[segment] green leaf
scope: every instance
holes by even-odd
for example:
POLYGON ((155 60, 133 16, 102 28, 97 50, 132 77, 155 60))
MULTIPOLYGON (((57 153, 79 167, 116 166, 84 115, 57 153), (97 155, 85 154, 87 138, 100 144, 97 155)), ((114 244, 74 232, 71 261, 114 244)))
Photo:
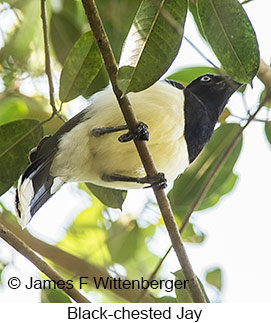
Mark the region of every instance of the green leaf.
POLYGON ((137 92, 145 89, 150 86, 160 78, 167 70, 176 56, 178 52, 181 43, 182 37, 176 30, 169 21, 169 19, 162 14, 166 13, 178 26, 181 33, 183 28, 187 12, 187 0, 162 0, 158 2, 160 9, 158 10, 152 0, 143 0, 137 13, 125 42, 122 52, 120 62, 120 69, 118 75, 118 85, 124 94, 132 91, 137 92))
MULTIPOLYGON (((113 51, 117 61, 119 61, 121 49, 130 27, 133 19, 136 13, 141 2, 141 0, 131 0, 133 1, 121 0, 116 1, 108 0, 95 1, 102 20, 104 26, 113 51), (115 14, 109 14, 109 12, 110 12, 115 14)), ((65 1, 71 1, 67 0, 65 1)))
POLYGON ((72 302, 68 295, 63 292, 62 290, 58 289, 57 289, 46 288, 41 290, 40 299, 41 297, 41 303, 72 303, 72 302))
POLYGON ((215 268, 213 269, 208 271, 206 274, 205 278, 207 283, 214 286, 219 290, 221 291, 222 285, 222 272, 220 268, 215 268))
POLYGON ((40 140, 42 136, 42 129, 38 121, 25 119, 24 120, 16 121, 9 123, 0 126, 0 139, 1 137, 0 146, 0 195, 7 191, 14 183, 27 165, 28 163, 28 154, 31 148, 37 145, 40 140))
POLYGON ((264 126, 265 134, 267 139, 271 146, 271 121, 267 121, 269 122, 265 122, 265 128, 264 126))
MULTIPOLYGON (((192 164, 174 183, 173 189, 168 194, 174 213, 182 220, 184 219, 192 204, 197 198, 203 188, 206 184, 212 171, 220 160, 222 155, 231 143, 235 135, 239 132, 241 128, 239 124, 222 124, 214 133, 210 141, 192 164)), ((196 210, 200 210, 211 207, 219 201, 221 197, 231 191, 235 184, 237 177, 233 172, 233 168, 239 156, 242 145, 242 135, 237 144, 230 155, 226 159, 217 174, 207 193, 196 210)))
POLYGON ((197 7, 196 2, 195 0, 189 0, 189 10, 191 13, 193 17, 195 23, 197 27, 199 32, 204 40, 206 40, 205 38, 204 31, 203 31, 201 23, 199 19, 197 7))
POLYGON ((25 102, 19 98, 13 97, 6 97, 0 101, 0 125, 3 124, 16 120, 20 118, 26 117, 27 113, 28 114, 29 110, 25 102))
MULTIPOLYGON (((61 12, 55 13, 53 12, 51 16, 50 23, 50 38, 57 58, 61 64, 63 64, 67 56, 73 45, 80 36, 81 34, 81 29, 77 25, 74 20, 67 16, 67 12, 61 12)), ((76 17, 75 13, 72 14, 76 17)), ((73 1, 68 1, 71 2, 73 1)))
MULTIPOLYGON (((185 286, 186 288, 175 288, 175 292, 178 304, 179 303, 193 303, 193 301, 192 297, 190 293, 189 286, 189 282, 188 280, 188 284, 184 285, 184 282, 186 279, 184 275, 183 270, 179 270, 175 272, 174 271, 175 279, 175 283, 177 279, 178 281, 179 279, 182 283, 183 281, 183 287, 185 286)), ((202 283, 201 282, 198 277, 197 277, 200 287, 207 301, 208 303, 209 301, 209 300, 202 283)))
POLYGON ((122 206, 125 200, 127 193, 125 190, 113 189, 100 186, 90 183, 86 183, 87 188, 107 207, 116 208, 122 209, 122 206))
POLYGON ((259 51, 256 36, 252 26, 242 6, 237 0, 198 0, 197 4, 199 16, 205 36, 217 57, 221 63, 226 73, 234 79, 242 83, 250 83, 257 72, 259 67, 259 51))
POLYGON ((110 254, 108 250, 106 241, 107 237, 107 233, 104 227, 103 211, 104 209, 103 205, 97 200, 93 200, 90 208, 84 210, 78 215, 69 228, 66 233, 66 235, 57 245, 62 249, 79 257, 83 258, 88 261, 94 264, 104 266, 111 262, 110 254))
MULTIPOLYGON (((127 277, 148 277, 150 272, 150 268, 155 268, 160 258, 151 251, 149 244, 154 236, 157 229, 156 225, 151 224, 143 228, 138 225, 133 223, 134 216, 129 214, 123 214, 119 219, 123 226, 130 226, 123 231, 122 237, 126 237, 128 245, 121 244, 121 238, 116 237, 120 244, 115 243, 115 260, 117 256, 119 260, 122 255, 117 255, 117 252, 122 253, 122 248, 128 254, 126 259, 124 259, 124 265, 127 273, 127 277), (127 232, 128 234, 129 230, 132 232, 131 237, 128 237, 127 232), (134 239, 135 241, 131 240, 134 239)), ((157 297, 158 290, 154 291, 154 293, 157 297)), ((110 232, 112 239, 113 240, 114 238, 110 232)), ((111 242, 108 240, 108 244, 111 242)))
POLYGON ((108 74, 107 74, 105 66, 103 65, 92 82, 83 94, 83 96, 87 98, 94 94, 95 93, 102 90, 103 89, 107 86, 108 86, 109 82, 108 74))
POLYGON ((167 79, 174 80, 179 82, 185 86, 187 86, 191 81, 200 76, 207 73, 216 74, 216 69, 211 67, 205 66, 195 66, 193 67, 183 68, 172 74, 167 77, 167 79))
POLYGON ((89 86, 96 76, 102 66, 102 59, 94 38, 92 32, 88 31, 80 37, 80 39, 76 42, 64 63, 60 78, 60 85, 59 96, 61 101, 66 102, 71 100, 82 94, 87 90, 89 86))
POLYGON ((142 237, 138 234, 140 230, 135 220, 131 220, 127 223, 123 223, 123 218, 118 221, 113 223, 108 233, 107 245, 113 261, 114 262, 123 264, 130 260, 130 258, 134 258, 134 256, 137 251, 139 242, 138 240, 142 237))
POLYGON ((185 228, 184 233, 183 231, 182 237, 184 241, 184 242, 195 243, 201 243, 203 242, 205 238, 205 234, 201 232, 198 229, 199 233, 196 233, 194 229, 194 225, 190 223, 188 223, 185 228))

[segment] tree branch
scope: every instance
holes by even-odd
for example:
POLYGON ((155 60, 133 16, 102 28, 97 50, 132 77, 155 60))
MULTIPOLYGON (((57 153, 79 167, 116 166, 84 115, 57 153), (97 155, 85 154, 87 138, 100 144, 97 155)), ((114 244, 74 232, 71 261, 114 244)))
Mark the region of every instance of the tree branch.
POLYGON ((259 69, 257 75, 257 76, 265 86, 267 92, 271 90, 271 67, 264 62, 263 59, 260 59, 260 64, 259 69))
MULTIPOLYGON (((127 96, 123 96, 117 84, 117 65, 110 45, 104 29, 94 0, 82 0, 83 5, 90 25, 104 61, 113 89, 128 127, 132 131, 138 125, 138 121, 127 96)), ((155 195, 164 221, 172 243, 180 264, 183 270, 186 279, 189 280, 189 286, 194 302, 206 302, 205 297, 200 287, 197 279, 194 273, 185 250, 183 242, 176 223, 168 200, 164 190, 154 188, 153 190, 155 195)), ((146 142, 142 141, 134 141, 136 147, 147 175, 153 176, 158 174, 146 142)))
MULTIPOLYGON (((33 250, 28 247, 23 241, 18 238, 10 231, 4 226, 0 222, 0 237, 4 240, 16 250, 24 256, 38 268, 42 272, 52 280, 57 282, 58 281, 67 281, 59 274, 41 258, 35 254, 33 250)), ((74 288, 69 289, 64 286, 63 291, 78 303, 89 303, 90 301, 82 295, 74 288)))

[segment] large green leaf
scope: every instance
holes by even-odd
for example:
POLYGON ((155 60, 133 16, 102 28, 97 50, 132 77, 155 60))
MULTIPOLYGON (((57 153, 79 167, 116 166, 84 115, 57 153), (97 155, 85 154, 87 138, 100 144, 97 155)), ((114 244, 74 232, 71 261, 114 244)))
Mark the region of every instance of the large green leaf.
POLYGON ((197 3, 199 16, 204 33, 208 41, 227 74, 237 81, 244 83, 250 83, 257 72, 259 67, 259 51, 256 36, 252 26, 245 12, 240 3, 236 0, 198 0, 197 3))
POLYGON ((91 31, 88 31, 80 37, 80 39, 76 42, 68 56, 65 61, 61 74, 60 79, 60 83, 59 96, 61 101, 65 102, 73 99, 80 95, 84 94, 87 89, 98 73, 103 64, 101 56, 93 35, 91 31))
POLYGON ((127 193, 125 190, 113 189, 100 186, 90 183, 86 183, 87 188, 107 207, 116 208, 122 209, 122 204, 124 203, 127 193))
POLYGON ((189 10, 193 17, 194 21, 195 22, 198 29, 198 30, 203 38, 204 39, 205 39, 204 30, 203 32, 202 26, 199 19, 197 7, 197 3, 196 5, 197 0, 189 0, 189 10))
MULTIPOLYGON (((224 152, 230 144, 235 135, 241 130, 239 124, 222 124, 214 133, 211 140, 193 163, 174 183, 173 189, 169 193, 169 198, 174 212, 180 219, 184 218, 193 203, 197 198, 203 188, 209 179, 214 168, 220 160, 224 152)), ((231 153, 226 159, 217 174, 212 184, 209 188, 205 196, 197 208, 197 210, 208 208, 216 204, 222 196, 232 190, 236 181, 237 177, 233 172, 233 168, 239 156, 242 145, 242 136, 231 153)))
MULTIPOLYGON (((113 51, 115 56, 118 61, 119 59, 121 50, 123 43, 131 25, 131 21, 132 21, 136 13, 141 2, 141 0, 117 0, 101 0, 95 1, 104 26, 113 51)), ((65 1, 71 1, 67 0, 65 1)))
POLYGON ((42 129, 38 121, 25 119, 5 124, 0 127, 0 195, 7 191, 14 183, 27 165, 28 163, 28 154, 31 148, 37 145, 40 140, 42 136, 42 129))
POLYGON ((170 20, 173 20, 178 26, 180 31, 182 32, 187 12, 187 0, 163 0, 157 1, 159 9, 155 6, 155 2, 151 0, 143 0, 134 20, 124 45, 121 56, 120 63, 120 69, 118 75, 118 85, 124 94, 132 91, 137 92, 143 90, 151 85, 155 82, 164 74, 171 64, 178 52, 181 43, 182 37, 173 26, 170 20), (167 17, 163 16, 166 12, 167 17))

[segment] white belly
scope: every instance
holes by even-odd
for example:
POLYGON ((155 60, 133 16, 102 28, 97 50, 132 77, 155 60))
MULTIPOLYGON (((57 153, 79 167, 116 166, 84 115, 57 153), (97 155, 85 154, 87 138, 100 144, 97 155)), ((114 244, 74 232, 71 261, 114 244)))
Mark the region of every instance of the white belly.
MULTIPOLYGON (((104 182, 101 177, 105 174, 116 174, 141 177, 146 175, 133 142, 120 143, 117 138, 126 131, 94 137, 90 133, 93 128, 118 126, 125 124, 123 117, 111 89, 107 89, 94 95, 90 110, 85 117, 92 116, 75 127, 63 136, 59 145, 59 149, 50 171, 53 176, 59 177, 64 181, 85 181, 104 186, 118 188, 134 188, 143 186, 135 183, 115 182, 104 182)), ((168 181, 175 179, 188 165, 188 155, 186 143, 183 134, 184 130, 183 99, 183 91, 175 88, 165 82, 159 82, 146 90, 139 93, 132 93, 128 95, 138 119, 149 126, 150 139, 148 144, 156 166, 159 172, 164 172, 168 181)))

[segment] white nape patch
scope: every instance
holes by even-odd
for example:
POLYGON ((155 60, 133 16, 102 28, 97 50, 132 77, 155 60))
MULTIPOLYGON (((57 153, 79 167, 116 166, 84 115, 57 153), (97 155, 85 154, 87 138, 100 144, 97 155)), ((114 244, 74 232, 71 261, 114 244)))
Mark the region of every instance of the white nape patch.
POLYGON ((63 179, 62 181, 61 178, 57 177, 55 179, 54 177, 53 184, 50 190, 50 194, 53 194, 57 192, 64 183, 63 179))
POLYGON ((18 182, 18 200, 19 198, 18 208, 20 212, 20 217, 18 213, 17 212, 17 216, 18 222, 21 226, 24 229, 31 219, 30 208, 30 203, 34 196, 34 190, 32 182, 33 181, 28 178, 24 179, 23 183, 21 178, 21 176, 18 182))

